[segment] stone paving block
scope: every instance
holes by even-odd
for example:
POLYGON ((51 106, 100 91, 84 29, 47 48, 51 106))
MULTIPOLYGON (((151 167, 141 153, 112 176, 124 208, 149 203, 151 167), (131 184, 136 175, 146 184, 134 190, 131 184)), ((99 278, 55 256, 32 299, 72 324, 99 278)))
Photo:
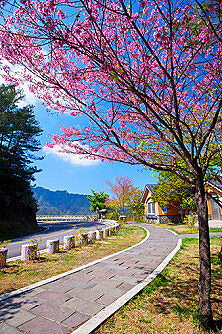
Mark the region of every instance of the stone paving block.
POLYGON ((33 308, 42 304, 42 301, 33 299, 34 300, 28 300, 30 299, 25 300, 24 298, 24 303, 21 304, 21 308, 28 311, 29 310, 33 309, 33 308))
POLYGON ((25 310, 29 310, 34 307, 41 304, 42 303, 40 300, 36 300, 32 297, 26 297, 21 294, 22 295, 15 296, 6 300, 1 302, 0 305, 0 315, 2 310, 5 308, 7 308, 9 312, 15 312, 21 308, 25 310))
POLYGON ((115 262, 119 259, 115 257, 110 257, 112 258, 107 259, 100 263, 100 266, 103 267, 103 265, 110 264, 116 263, 115 262))
POLYGON ((18 331, 14 328, 4 323, 0 322, 0 333, 3 334, 20 334, 22 333, 18 331))
POLYGON ((126 264, 126 260, 125 259, 121 259, 115 262, 120 266, 125 265, 126 264))
POLYGON ((94 274, 95 279, 97 277, 98 277, 106 279, 108 279, 114 275, 113 272, 113 270, 109 270, 107 271, 97 271, 99 272, 95 271, 94 274))
POLYGON ((66 285, 72 288, 80 288, 89 289, 95 286, 95 284, 93 284, 89 282, 89 283, 84 281, 72 279, 70 279, 70 280, 64 283, 66 285))
POLYGON ((115 276, 114 275, 118 277, 119 276, 132 276, 135 272, 135 270, 123 270, 119 268, 118 270, 118 267, 115 271, 113 268, 112 272, 112 276, 111 277, 115 276))
MULTIPOLYGON (((13 297, 0 302, 0 321, 1 319, 1 318, 5 313, 6 312, 13 314, 17 313, 21 307, 24 308, 23 306, 24 306, 28 303, 32 302, 32 297, 28 298, 22 297, 24 296, 18 295, 20 296, 13 297)), ((27 309, 31 308, 32 307, 27 307, 27 309)))
POLYGON ((45 290, 49 290, 58 292, 63 293, 64 293, 68 292, 71 288, 68 286, 64 284, 61 284, 59 280, 57 280, 57 281, 49 283, 48 283, 43 286, 45 290))
POLYGON ((23 293, 24 296, 30 297, 34 296, 39 293, 44 291, 44 288, 40 287, 36 287, 38 288, 35 288, 23 293))
POLYGON ((90 318, 88 315, 78 312, 76 312, 73 314, 62 323, 63 324, 68 327, 73 329, 77 327, 82 324, 90 318))
POLYGON ((115 261, 117 260, 114 258, 109 258, 111 259, 107 259, 101 262, 96 264, 96 269, 101 269, 99 270, 103 269, 106 264, 109 264, 114 262, 115 261))
POLYGON ((96 302, 105 306, 107 306, 111 304, 116 300, 117 300, 117 297, 115 297, 108 295, 104 294, 104 295, 97 299, 96 302))
POLYGON ((143 266, 147 268, 149 268, 149 265, 152 264, 151 259, 150 259, 146 261, 140 261, 136 264, 139 266, 143 266))
POLYGON ((134 260, 126 259, 125 262, 127 265, 137 264, 139 261, 140 260, 134 260))
POLYGON ((41 316, 53 321, 60 322, 64 321, 67 318, 72 314, 73 314, 73 311, 71 309, 54 305, 47 303, 45 303, 41 305, 34 308, 32 311, 35 315, 41 316))
POLYGON ((132 276, 122 276, 118 275, 112 278, 113 279, 115 280, 115 278, 122 281, 126 283, 135 284, 133 285, 138 284, 138 279, 132 276))
POLYGON ((92 271, 96 269, 95 266, 97 265, 93 265, 89 267, 82 270, 85 274, 91 273, 92 271))
POLYGON ((129 291, 130 290, 134 287, 135 287, 135 284, 132 284, 124 282, 125 283, 123 283, 119 286, 118 287, 123 290, 125 291, 129 291))
POLYGON ((4 301, 0 302, 0 321, 2 320, 4 321, 3 317, 8 313, 13 314, 11 315, 18 313, 22 302, 20 298, 19 299, 11 298, 10 298, 4 301))
POLYGON ((45 319, 41 317, 35 317, 37 318, 31 320, 20 326, 19 325, 19 330, 23 331, 23 333, 38 334, 66 334, 70 333, 68 327, 62 325, 52 321, 45 319))
POLYGON ((98 284, 97 285, 101 283, 107 285, 112 289, 113 288, 119 287, 123 282, 123 281, 117 279, 115 280, 109 279, 105 279, 100 277, 96 277, 98 278, 94 278, 91 282, 94 283, 98 284))
POLYGON ((64 283, 68 281, 72 278, 73 278, 76 273, 72 273, 74 274, 70 274, 59 279, 59 283, 62 284, 66 284, 64 283))
POLYGON ((104 284, 99 284, 93 288, 92 287, 92 291, 96 291, 101 292, 104 294, 110 295, 108 296, 118 297, 122 296, 125 292, 126 291, 119 289, 121 288, 111 288, 111 287, 104 284))
POLYGON ((60 305, 60 304, 65 302, 72 297, 67 294, 63 294, 58 292, 46 290, 43 290, 45 291, 38 293, 40 294, 35 295, 35 298, 37 298, 41 300, 46 301, 50 303, 54 303, 56 305, 60 305))
POLYGON ((118 265, 118 263, 116 264, 110 264, 106 265, 106 268, 109 268, 115 270, 123 270, 121 271, 126 270, 130 267, 129 266, 125 266, 121 265, 123 266, 118 265))
POLYGON ((89 289, 73 288, 75 289, 73 289, 69 291, 69 295, 73 297, 77 297, 86 300, 93 301, 97 299, 102 296, 102 293, 100 292, 96 292, 89 289))
POLYGON ((7 313, 6 311, 5 314, 2 316, 0 315, 1 320, 3 320, 9 325, 16 327, 23 324, 28 321, 36 317, 35 316, 35 315, 25 310, 20 309, 19 311, 13 314, 9 312, 7 313))
POLYGON ((146 268, 146 266, 142 264, 138 264, 134 266, 134 269, 139 270, 145 270, 146 268))
POLYGON ((150 268, 149 270, 139 271, 135 271, 135 273, 131 276, 134 277, 145 277, 149 275, 152 271, 150 268))
POLYGON ((78 299, 80 298, 76 297, 72 297, 72 298, 65 302, 66 303, 61 304, 61 307, 65 307, 66 309, 66 307, 70 309, 75 311, 76 310, 76 306, 78 302, 78 299))
POLYGON ((72 279, 77 280, 88 282, 92 280, 94 277, 94 275, 90 273, 89 274, 87 273, 82 272, 84 271, 80 271, 78 272, 73 275, 72 274, 72 279))
POLYGON ((93 316, 103 308, 103 306, 95 302, 91 302, 78 298, 73 298, 62 305, 71 309, 85 314, 89 316, 93 316))

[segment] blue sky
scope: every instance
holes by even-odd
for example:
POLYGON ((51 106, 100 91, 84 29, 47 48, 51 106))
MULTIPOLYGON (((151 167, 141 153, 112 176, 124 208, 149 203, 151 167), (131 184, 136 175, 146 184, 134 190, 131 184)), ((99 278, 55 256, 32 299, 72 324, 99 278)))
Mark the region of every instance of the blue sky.
MULTIPOLYGON (((96 191, 103 191, 108 192, 109 188, 104 181, 108 180, 115 183, 116 177, 129 177, 134 181, 134 185, 144 190, 145 183, 156 183, 156 179, 152 177, 152 172, 148 170, 143 170, 138 166, 133 166, 126 164, 115 162, 112 163, 82 159, 76 156, 59 153, 58 150, 51 150, 46 147, 46 142, 50 141, 52 134, 60 134, 60 126, 70 127, 76 121, 78 125, 79 120, 67 114, 57 116, 46 112, 44 107, 41 105, 41 101, 35 98, 33 94, 29 92, 27 84, 22 86, 26 98, 21 104, 21 106, 29 104, 34 105, 36 117, 40 125, 43 130, 43 134, 40 138, 42 148, 38 154, 45 157, 43 160, 36 161, 35 165, 43 171, 35 174, 36 180, 34 184, 52 190, 66 190, 71 193, 90 194, 92 189, 96 191)), ((0 75, 0 84, 6 83, 1 77, 1 72, 0 75)))
POLYGON ((42 169, 42 172, 36 174, 36 185, 44 187, 53 190, 66 190, 73 193, 89 194, 91 190, 99 191, 101 190, 108 191, 108 187, 105 182, 107 179, 114 183, 116 177, 129 177, 134 181, 134 185, 143 189, 146 183, 155 183, 156 181, 151 177, 152 172, 143 170, 139 167, 116 162, 112 163, 106 162, 86 160, 82 160, 75 156, 62 154, 56 151, 52 151, 44 147, 52 135, 60 133, 60 126, 71 126, 75 120, 73 117, 67 114, 58 116, 46 113, 40 102, 32 98, 30 93, 26 102, 36 105, 35 106, 36 117, 43 131, 43 135, 41 137, 41 144, 43 148, 39 153, 44 156, 44 159, 36 162, 37 166, 42 169))

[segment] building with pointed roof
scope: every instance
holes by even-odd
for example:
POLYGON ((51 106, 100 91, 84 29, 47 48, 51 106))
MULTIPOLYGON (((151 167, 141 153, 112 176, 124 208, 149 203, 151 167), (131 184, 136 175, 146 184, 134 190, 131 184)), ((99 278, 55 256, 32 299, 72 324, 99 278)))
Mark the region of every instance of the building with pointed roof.
MULTIPOLYGON (((176 205, 167 205, 166 207, 162 207, 158 202, 154 203, 151 196, 154 191, 155 184, 147 184, 144 189, 142 196, 141 201, 144 205, 144 213, 143 220, 150 223, 159 223, 157 224, 166 223, 182 223, 182 218, 181 209, 179 203, 176 205)), ((209 220, 218 220, 222 222, 222 184, 216 181, 210 181, 205 184, 207 195, 207 200, 209 220)), ((182 213, 185 214, 185 211, 182 213)))

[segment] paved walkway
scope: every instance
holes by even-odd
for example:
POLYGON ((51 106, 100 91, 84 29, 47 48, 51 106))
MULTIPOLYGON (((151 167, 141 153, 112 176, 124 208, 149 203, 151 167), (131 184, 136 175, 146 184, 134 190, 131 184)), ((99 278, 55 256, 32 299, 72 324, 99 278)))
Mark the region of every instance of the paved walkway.
MULTIPOLYGON (((182 234, 178 236, 183 239, 186 238, 199 238, 199 234, 197 233, 193 234, 182 234)), ((210 232, 210 237, 222 237, 222 232, 212 232, 211 234, 210 232)))
POLYGON ((145 279, 166 257, 176 246, 178 241, 178 236, 162 228, 143 224, 150 232, 150 238, 140 245, 117 255, 111 257, 89 267, 68 275, 53 282, 41 286, 16 296, 10 298, 0 303, 0 334, 28 333, 35 334, 51 334, 70 333, 94 316, 96 314, 118 299, 145 279))

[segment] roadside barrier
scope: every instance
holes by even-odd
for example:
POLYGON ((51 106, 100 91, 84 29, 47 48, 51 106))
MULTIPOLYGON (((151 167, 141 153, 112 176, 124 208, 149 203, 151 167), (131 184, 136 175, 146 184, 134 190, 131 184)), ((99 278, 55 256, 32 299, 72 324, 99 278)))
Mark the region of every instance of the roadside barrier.
POLYGON ((21 260, 26 262, 27 261, 33 260, 36 259, 37 255, 37 251, 35 245, 31 244, 24 244, 26 245, 22 245, 21 254, 21 260))
MULTIPOLYGON (((100 240, 112 235, 118 231, 121 225, 116 221, 101 221, 108 226, 105 228, 98 228, 97 230, 93 231, 79 233, 78 235, 74 235, 64 236, 63 243, 63 248, 67 250, 85 245, 96 242, 96 240, 100 240)), ((22 245, 21 252, 21 261, 28 261, 33 260, 37 258, 38 250, 38 244, 36 239, 34 243, 22 245)), ((49 254, 53 254, 59 252, 60 243, 58 238, 54 240, 47 240, 46 245, 46 250, 39 251, 41 253, 45 251, 49 254)), ((8 250, 5 246, 0 249, 0 268, 6 267, 7 254, 8 250)), ((13 260, 20 259, 18 256, 17 258, 13 258, 13 260)))
POLYGON ((75 247, 75 236, 73 235, 69 236, 64 236, 64 243, 63 241, 64 248, 68 250, 75 247))
POLYGON ((92 231, 94 232, 89 232, 88 237, 88 242, 90 243, 94 243, 96 239, 96 231, 92 231))
POLYGON ((82 241, 83 245, 89 244, 88 243, 88 232, 84 232, 80 234, 82 238, 82 241))
POLYGON ((55 239, 57 240, 47 240, 46 246, 47 252, 47 253, 52 254, 59 252, 59 239, 55 239))
POLYGON ((7 255, 8 249, 4 247, 1 247, 0 250, 0 269, 6 266, 7 255))

